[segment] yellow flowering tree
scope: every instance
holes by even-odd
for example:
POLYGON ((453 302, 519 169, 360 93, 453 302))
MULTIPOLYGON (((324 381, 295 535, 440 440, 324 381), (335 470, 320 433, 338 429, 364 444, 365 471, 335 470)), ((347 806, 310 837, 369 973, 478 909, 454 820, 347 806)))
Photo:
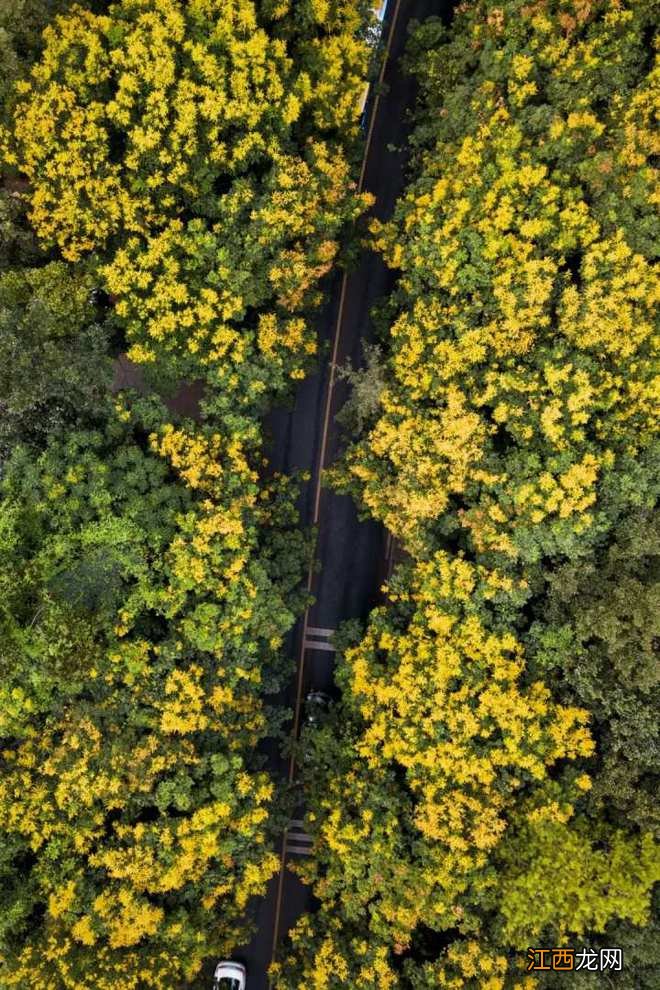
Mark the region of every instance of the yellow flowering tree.
POLYGON ((303 377, 316 351, 315 335, 304 314, 320 300, 318 282, 332 268, 339 247, 335 235, 347 220, 357 215, 357 200, 346 201, 352 182, 347 162, 319 142, 311 142, 307 162, 290 155, 277 156, 267 177, 259 182, 244 176, 219 200, 218 215, 210 225, 200 217, 187 223, 177 218, 147 240, 136 236, 129 238, 103 270, 105 282, 116 301, 116 313, 124 322, 132 345, 128 355, 141 364, 172 362, 180 375, 207 378, 218 408, 262 410, 274 392, 285 389, 294 379, 303 377))
POLYGON ((371 3, 277 3, 248 0, 121 0, 99 14, 78 6, 47 27, 43 54, 27 79, 18 84, 13 120, 4 138, 6 157, 29 182, 30 218, 40 239, 74 261, 93 252, 103 264, 100 272, 126 326, 131 356, 136 362, 169 364, 179 377, 207 378, 221 405, 244 404, 262 410, 265 396, 302 377, 316 346, 304 315, 319 301, 318 284, 337 258, 342 230, 360 214, 369 198, 358 196, 349 161, 358 132, 359 101, 370 60, 371 3))
MULTIPOLYGON (((57 14, 65 12, 72 4, 73 0, 13 0, 0 6, 0 126, 11 126, 16 83, 25 79, 42 52, 42 33, 49 20, 57 14)), ((25 218, 26 206, 20 193, 21 183, 4 153, 0 141, 0 267, 29 264, 39 253, 35 235, 25 218)), ((88 6, 95 7, 98 0, 89 0, 88 6)))
POLYGON ((531 987, 516 970, 529 943, 602 931, 613 919, 628 919, 637 926, 648 923, 651 891, 660 871, 660 856, 650 833, 640 838, 602 823, 596 828, 579 812, 592 781, 579 765, 595 751, 586 710, 556 703, 544 683, 528 678, 524 645, 512 629, 522 590, 504 575, 440 552, 393 577, 386 604, 373 612, 365 635, 355 646, 345 646, 338 675, 343 698, 325 725, 305 737, 309 828, 315 840, 315 858, 299 870, 321 902, 320 915, 302 920, 292 933, 288 950, 276 972, 276 986, 292 990, 310 986, 336 989, 350 981, 361 987, 531 987), (469 961, 462 938, 473 939, 481 950, 469 961), (451 947, 447 954, 438 953, 438 940, 451 947))
POLYGON ((657 436, 657 278, 654 271, 657 135, 649 124, 659 84, 653 51, 644 51, 655 5, 643 2, 475 4, 460 12, 451 40, 437 45, 438 29, 432 24, 418 32, 416 69, 427 101, 416 136, 418 176, 403 197, 390 224, 375 228, 376 240, 391 267, 399 273, 399 289, 392 302, 391 353, 379 414, 371 417, 363 439, 350 449, 342 474, 343 484, 415 554, 425 553, 441 533, 450 533, 472 552, 531 562, 545 555, 581 553, 585 543, 595 543, 627 504, 631 484, 641 505, 655 499, 655 475, 646 463, 657 436))
MULTIPOLYGON (((292 41, 309 47, 314 35, 322 63, 325 42, 324 17, 315 18, 289 40, 277 11, 266 17, 252 0, 194 0, 190 3, 120 0, 104 16, 76 6, 68 16, 57 17, 46 30, 44 54, 23 86, 14 124, 17 162, 33 184, 32 220, 44 240, 54 240, 72 260, 123 232, 148 233, 187 208, 200 215, 215 215, 219 204, 219 185, 249 173, 251 165, 268 170, 275 156, 292 145, 291 128, 312 100, 319 83, 301 60, 292 58, 292 41)), ((367 51, 363 45, 353 56, 358 70, 366 65, 367 51)), ((356 72, 350 84, 359 95, 361 80, 356 72)), ((342 17, 334 19, 334 31, 346 30, 342 17)), ((355 110, 347 110, 341 123, 350 125, 355 110)), ((315 67, 323 79, 323 66, 315 67)))

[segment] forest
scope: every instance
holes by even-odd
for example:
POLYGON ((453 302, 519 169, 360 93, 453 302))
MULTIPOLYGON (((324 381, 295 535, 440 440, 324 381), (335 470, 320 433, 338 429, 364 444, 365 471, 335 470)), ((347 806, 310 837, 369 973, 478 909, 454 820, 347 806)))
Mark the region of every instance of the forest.
POLYGON ((315 540, 299 510, 306 477, 274 471, 266 457, 264 419, 326 361, 316 324, 336 278, 364 251, 383 259, 395 286, 378 313, 379 340, 360 369, 342 371, 354 389, 343 415, 345 447, 324 481, 392 535, 398 559, 375 610, 337 633, 336 697, 321 721, 303 728, 300 772, 313 855, 295 867, 317 905, 289 931, 271 973, 273 990, 449 990, 603 986, 596 973, 527 972, 529 946, 620 947, 625 964, 612 983, 623 990, 654 990, 658 968, 659 567, 658 156, 658 0, 474 0, 458 4, 448 27, 438 16, 412 25, 403 66, 416 85, 404 189, 389 220, 376 220, 358 179, 365 140, 359 109, 377 48, 372 0, 13 0, 0 16, 0 990, 134 990, 205 987, 209 960, 231 956, 252 937, 255 909, 281 868, 278 844, 292 801, 262 755, 265 739, 285 743, 290 713, 277 699, 296 672, 289 637, 310 601, 304 578, 315 540))

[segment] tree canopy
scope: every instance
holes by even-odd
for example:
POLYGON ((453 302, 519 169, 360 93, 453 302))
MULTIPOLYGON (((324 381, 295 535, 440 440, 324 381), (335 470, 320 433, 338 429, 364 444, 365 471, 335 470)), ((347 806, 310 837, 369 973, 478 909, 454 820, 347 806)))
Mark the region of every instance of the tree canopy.
POLYGON ((69 987, 156 986, 194 976, 206 955, 229 952, 243 934, 247 899, 261 891, 278 863, 270 848, 273 784, 252 756, 259 739, 272 730, 262 696, 275 688, 283 668, 276 654, 297 607, 294 591, 269 564, 269 532, 287 519, 286 492, 259 490, 242 451, 215 434, 161 427, 150 434, 147 452, 134 439, 136 413, 120 406, 103 431, 70 432, 66 440, 52 440, 38 459, 20 447, 5 466, 1 487, 2 691, 3 782, 0 786, 0 821, 14 869, 5 894, 2 937, 4 986, 69 987))
POLYGON ((319 301, 318 284, 337 258, 340 230, 360 213, 368 199, 358 196, 347 158, 357 136, 357 108, 369 62, 370 3, 256 3, 251 0, 167 0, 122 0, 100 15, 78 6, 46 28, 43 55, 26 81, 21 82, 13 122, 6 136, 6 155, 30 181, 30 218, 43 244, 57 246, 73 262, 93 252, 101 262, 101 275, 126 326, 133 361, 173 365, 180 377, 203 371, 220 402, 264 410, 264 398, 303 376, 315 351, 314 335, 303 317, 319 301))

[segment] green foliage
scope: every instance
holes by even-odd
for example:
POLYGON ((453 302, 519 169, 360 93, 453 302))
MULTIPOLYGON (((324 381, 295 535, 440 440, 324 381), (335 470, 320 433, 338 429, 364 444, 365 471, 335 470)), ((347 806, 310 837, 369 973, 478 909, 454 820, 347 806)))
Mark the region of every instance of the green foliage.
POLYGON ((573 944, 588 933, 602 933, 613 919, 627 920, 639 928, 648 923, 650 914, 650 893, 660 878, 660 855, 651 832, 640 838, 602 827, 594 829, 593 823, 583 819, 568 824, 558 821, 525 822, 512 838, 503 846, 498 868, 497 900, 492 904, 500 909, 501 919, 497 935, 502 944, 517 946, 544 944, 571 936, 573 944), (551 873, 557 879, 548 883, 551 873))
MULTIPOLYGON (((596 973, 586 973, 582 970, 573 974, 572 982, 577 990, 599 990, 603 986, 616 986, 618 990, 655 990, 658 968, 660 964, 660 927, 657 920, 660 916, 660 886, 656 886, 652 916, 652 921, 643 929, 624 922, 609 923, 602 934, 591 936, 588 944, 595 949, 617 946, 623 947, 624 957, 623 970, 615 975, 596 973)), ((566 980, 565 975, 549 973, 540 980, 540 986, 564 989, 566 980)))
POLYGON ((534 666, 547 678, 551 675, 557 693, 590 709, 599 743, 597 765, 592 769, 593 785, 589 802, 591 814, 603 813, 629 828, 658 828, 657 790, 660 767, 660 742, 658 736, 659 673, 657 659, 660 608, 659 585, 660 536, 657 513, 632 515, 611 535, 611 540, 596 556, 562 566, 548 574, 548 590, 530 633, 534 666))
POLYGON ((63 263, 54 262, 41 268, 18 269, 0 274, 0 450, 4 457, 18 441, 43 444, 47 433, 105 413, 112 375, 110 352, 110 327, 90 301, 93 280, 82 271, 73 271, 63 263))
POLYGON ((359 436, 363 434, 367 423, 374 420, 379 411, 381 398, 386 382, 383 355, 380 346, 364 344, 364 367, 354 369, 350 363, 338 372, 339 378, 349 384, 351 391, 349 398, 337 417, 342 426, 359 436))
POLYGON ((33 264, 42 256, 35 236, 26 218, 26 206, 20 188, 11 189, 8 185, 0 188, 0 271, 10 268, 33 264))

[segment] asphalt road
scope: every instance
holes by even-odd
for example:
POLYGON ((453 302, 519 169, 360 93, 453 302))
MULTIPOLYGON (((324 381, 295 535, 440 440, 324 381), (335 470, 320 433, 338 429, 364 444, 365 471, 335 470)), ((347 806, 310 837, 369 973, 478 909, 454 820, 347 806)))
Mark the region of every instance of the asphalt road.
MULTIPOLYGON (((312 577, 311 588, 315 602, 289 639, 293 657, 303 658, 302 697, 313 687, 333 691, 334 652, 326 648, 303 648, 303 633, 323 643, 325 637, 309 630, 333 630, 349 618, 365 618, 377 602, 385 571, 386 535, 380 524, 359 521, 353 501, 324 488, 318 495, 319 470, 335 461, 342 448, 342 432, 333 419, 346 400, 346 385, 331 374, 332 347, 337 341, 337 364, 344 365, 349 357, 354 366, 362 364, 363 342, 374 340, 374 330, 370 315, 375 304, 392 290, 393 277, 376 254, 365 253, 358 267, 348 275, 341 307, 342 282, 338 277, 329 287, 329 299, 317 322, 319 340, 326 345, 326 357, 318 373, 306 379, 299 387, 293 408, 274 410, 266 421, 267 454, 273 470, 289 473, 307 469, 313 476, 301 493, 300 509, 303 526, 318 520, 317 558, 321 569, 312 577), (339 337, 336 341, 340 309, 339 337)), ((415 105, 414 81, 402 74, 399 62, 405 48, 409 21, 435 15, 450 18, 452 0, 401 0, 384 75, 385 86, 375 109, 371 141, 364 172, 364 188, 377 196, 373 214, 384 220, 389 217, 405 185, 406 156, 404 150, 409 126, 408 111, 415 105)), ((281 878, 273 878, 265 897, 255 907, 256 934, 251 943, 236 955, 248 965, 248 990, 268 990, 267 971, 276 941, 280 941, 302 913, 313 908, 312 894, 285 866, 298 855, 286 855, 281 878)), ((281 776, 285 788, 291 768, 286 758, 271 749, 267 752, 271 771, 281 776)), ((285 700, 293 710, 300 687, 296 678, 291 684, 285 700)), ((390 0, 390 17, 397 0, 390 0)))

